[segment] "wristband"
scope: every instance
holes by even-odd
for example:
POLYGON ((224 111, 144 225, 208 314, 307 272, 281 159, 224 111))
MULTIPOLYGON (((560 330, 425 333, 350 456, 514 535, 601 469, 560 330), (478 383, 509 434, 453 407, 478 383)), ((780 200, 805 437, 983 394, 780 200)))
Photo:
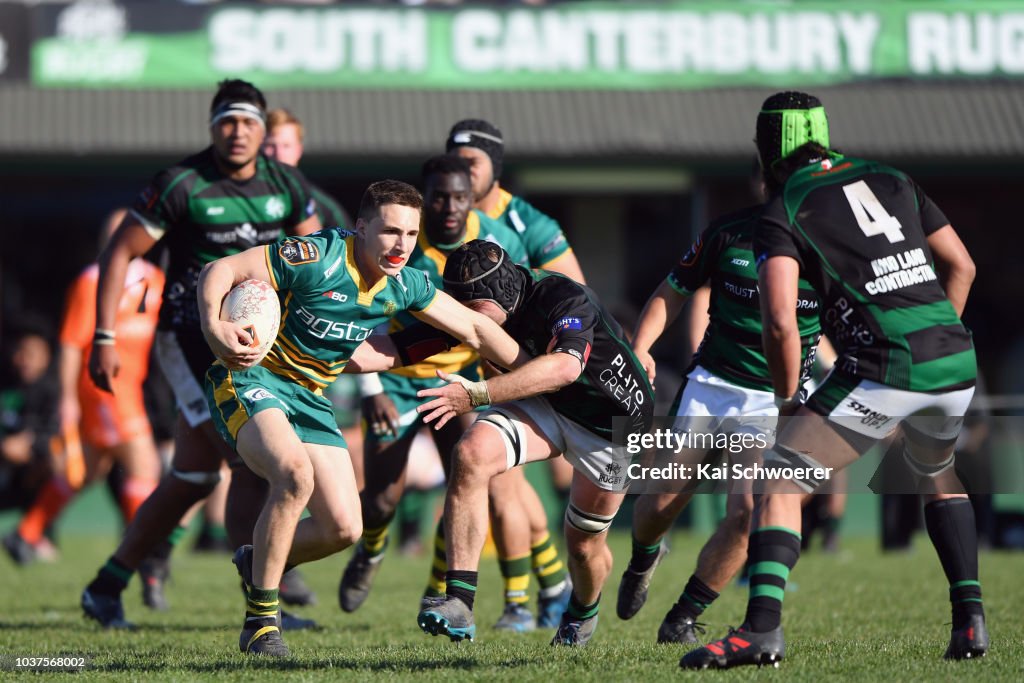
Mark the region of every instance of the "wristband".
POLYGON ((384 393, 384 387, 379 377, 378 373, 364 373, 356 375, 356 382, 360 396, 364 399, 384 393))
POLYGON ((491 401, 486 380, 476 382, 468 379, 457 374, 448 374, 449 379, 456 381, 462 385, 468 393, 472 407, 476 408, 482 406, 490 405, 491 401))
POLYGON ((792 397, 786 398, 775 395, 774 400, 775 407, 780 410, 787 405, 799 404, 799 393, 792 395, 792 397))

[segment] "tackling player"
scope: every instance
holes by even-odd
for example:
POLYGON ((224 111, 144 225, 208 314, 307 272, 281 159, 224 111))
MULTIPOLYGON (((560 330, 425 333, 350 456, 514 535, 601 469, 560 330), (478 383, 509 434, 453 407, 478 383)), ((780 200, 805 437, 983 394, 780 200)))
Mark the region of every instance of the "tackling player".
POLYGON ((534 358, 514 371, 479 382, 439 373, 449 384, 420 392, 420 397, 436 397, 417 409, 440 428, 452 418, 481 405, 493 405, 465 432, 454 452, 445 511, 447 549, 446 598, 423 608, 417 619, 423 631, 460 640, 475 637, 473 613, 478 563, 487 528, 487 493, 490 480, 515 466, 564 454, 576 468, 565 525, 573 592, 552 645, 585 646, 596 629, 601 590, 613 564, 606 533, 625 495, 630 457, 623 445, 612 442, 613 417, 625 417, 627 434, 649 430, 653 413, 654 392, 616 321, 605 311, 591 290, 561 275, 531 271, 513 264, 506 253, 496 245, 479 239, 465 245, 450 256, 444 270, 444 287, 458 300, 498 322, 534 358))
MULTIPOLYGON (((817 98, 800 92, 781 92, 765 100, 757 120, 756 141, 771 197, 755 235, 764 326, 764 345, 780 415, 793 415, 765 457, 766 463, 841 469, 901 427, 906 441, 905 458, 928 502, 925 506, 926 526, 948 579, 953 619, 946 659, 962 659, 985 655, 988 643, 978 572, 977 541, 973 511, 953 468, 954 445, 975 386, 976 360, 971 335, 959 321, 974 277, 974 264, 946 217, 913 181, 901 172, 878 163, 844 156, 828 148, 826 112, 817 98), (821 297, 823 328, 839 355, 832 373, 803 406, 797 403, 801 363, 796 308, 801 273, 821 297)), ((813 479, 768 481, 755 515, 750 543, 750 594, 743 626, 721 639, 687 654, 680 663, 683 668, 727 667, 777 662, 786 652, 780 618, 785 585, 800 552, 801 498, 822 482, 813 479)))
MULTIPOLYGON (((435 288, 427 274, 413 269, 403 270, 419 235, 422 200, 415 188, 393 180, 372 184, 363 195, 354 233, 332 228, 305 238, 291 239, 218 260, 204 269, 198 285, 203 330, 218 359, 207 372, 206 395, 219 432, 253 471, 268 481, 271 490, 255 528, 253 546, 242 546, 234 557, 247 587, 248 606, 239 644, 243 652, 281 656, 289 654, 277 624, 278 586, 284 568, 332 555, 358 540, 362 532, 359 496, 344 439, 335 424, 333 408, 321 392, 349 366, 357 371, 383 371, 395 366, 394 346, 378 353, 372 344, 392 339, 381 334, 370 338, 373 329, 404 310, 466 343, 503 367, 514 367, 520 356, 519 346, 486 317, 469 311, 435 288), (249 278, 270 282, 284 302, 280 332, 268 356, 258 366, 246 367, 253 359, 249 336, 239 324, 219 320, 220 303, 233 286, 249 278), (301 513, 308 507, 311 517, 300 521, 301 513)), ((408 360, 411 349, 424 350, 422 343, 396 343, 399 355, 408 360)))

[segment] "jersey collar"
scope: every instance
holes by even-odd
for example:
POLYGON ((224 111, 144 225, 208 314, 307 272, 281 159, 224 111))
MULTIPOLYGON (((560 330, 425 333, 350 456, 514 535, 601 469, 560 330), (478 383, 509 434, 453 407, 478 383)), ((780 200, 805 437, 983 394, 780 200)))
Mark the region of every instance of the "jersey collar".
MULTIPOLYGON (((418 246, 425 256, 435 263, 438 274, 443 274, 444 268, 447 258, 447 253, 434 246, 429 240, 424 229, 421 228, 418 238, 418 246)), ((481 228, 480 223, 480 215, 477 210, 473 209, 467 214, 466 228, 464 236, 460 243, 460 245, 479 238, 481 228)))
POLYGON ((351 278, 357 287, 357 304, 361 306, 368 307, 371 305, 376 294, 383 290, 389 280, 387 275, 380 278, 373 286, 369 287, 358 269, 355 259, 355 235, 351 235, 345 239, 346 247, 346 267, 351 278))
POLYGON ((484 213, 490 218, 495 219, 499 219, 507 209, 513 198, 512 194, 504 189, 499 187, 499 193, 498 200, 493 209, 484 213))

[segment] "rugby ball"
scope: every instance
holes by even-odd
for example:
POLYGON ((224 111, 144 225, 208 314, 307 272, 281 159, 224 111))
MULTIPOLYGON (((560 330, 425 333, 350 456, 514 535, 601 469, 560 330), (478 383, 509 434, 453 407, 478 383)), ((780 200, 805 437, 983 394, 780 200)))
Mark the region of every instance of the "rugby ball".
POLYGON ((221 311, 221 319, 239 324, 248 331, 253 340, 251 346, 259 350, 259 359, 252 364, 257 364, 267 355, 275 340, 279 329, 281 316, 278 295, 271 285, 265 281, 250 279, 235 286, 225 297, 221 311))

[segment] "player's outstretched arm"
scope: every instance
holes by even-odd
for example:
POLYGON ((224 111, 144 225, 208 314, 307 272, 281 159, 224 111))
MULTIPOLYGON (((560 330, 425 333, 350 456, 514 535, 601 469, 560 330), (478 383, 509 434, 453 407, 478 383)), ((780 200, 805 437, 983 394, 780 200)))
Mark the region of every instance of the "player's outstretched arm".
POLYGON ((115 340, 112 334, 129 264, 132 259, 145 253, 158 241, 134 213, 129 212, 99 257, 99 275, 95 303, 96 309, 95 328, 103 334, 102 343, 95 345, 90 360, 89 370, 90 376, 97 387, 108 392, 112 391, 110 380, 118 374, 120 365, 115 340))
POLYGON ((216 356, 233 368, 249 367, 259 356, 258 350, 248 347, 252 340, 248 333, 239 324, 221 320, 220 311, 224 298, 234 286, 248 279, 257 279, 273 284, 266 260, 266 246, 258 246, 234 255, 223 258, 206 265, 200 274, 197 291, 201 327, 208 344, 216 356))
POLYGON ((438 377, 447 381, 447 385, 437 388, 421 390, 416 395, 421 398, 434 398, 417 408, 418 412, 425 413, 424 421, 430 423, 436 420, 435 429, 439 429, 455 416, 468 412, 479 405, 498 404, 553 392, 575 381, 582 372, 582 365, 579 359, 567 353, 555 352, 534 358, 511 372, 499 375, 480 382, 471 382, 457 375, 450 375, 438 370, 438 377))
POLYGON ((422 311, 409 311, 418 319, 446 332, 464 342, 487 359, 504 368, 515 368, 531 359, 508 334, 492 320, 464 306, 443 291, 439 291, 432 304, 422 311))
POLYGON ((570 249, 564 253, 548 263, 544 264, 541 268, 548 271, 559 273, 568 277, 581 284, 586 284, 582 269, 574 252, 570 249))
POLYGON ((799 331, 796 314, 796 306, 798 293, 799 263, 789 256, 773 256, 764 261, 759 270, 760 299, 763 325, 763 344, 776 396, 783 399, 791 399, 798 392, 801 360, 799 331))
POLYGON ((659 286, 646 302, 638 320, 633 341, 633 350, 652 383, 656 374, 656 364, 650 353, 650 349, 676 317, 689 297, 675 290, 666 278, 659 286))
POLYGON ((962 315, 976 272, 976 267, 965 246, 951 226, 947 224, 927 236, 927 241, 935 259, 941 284, 958 316, 962 315))

